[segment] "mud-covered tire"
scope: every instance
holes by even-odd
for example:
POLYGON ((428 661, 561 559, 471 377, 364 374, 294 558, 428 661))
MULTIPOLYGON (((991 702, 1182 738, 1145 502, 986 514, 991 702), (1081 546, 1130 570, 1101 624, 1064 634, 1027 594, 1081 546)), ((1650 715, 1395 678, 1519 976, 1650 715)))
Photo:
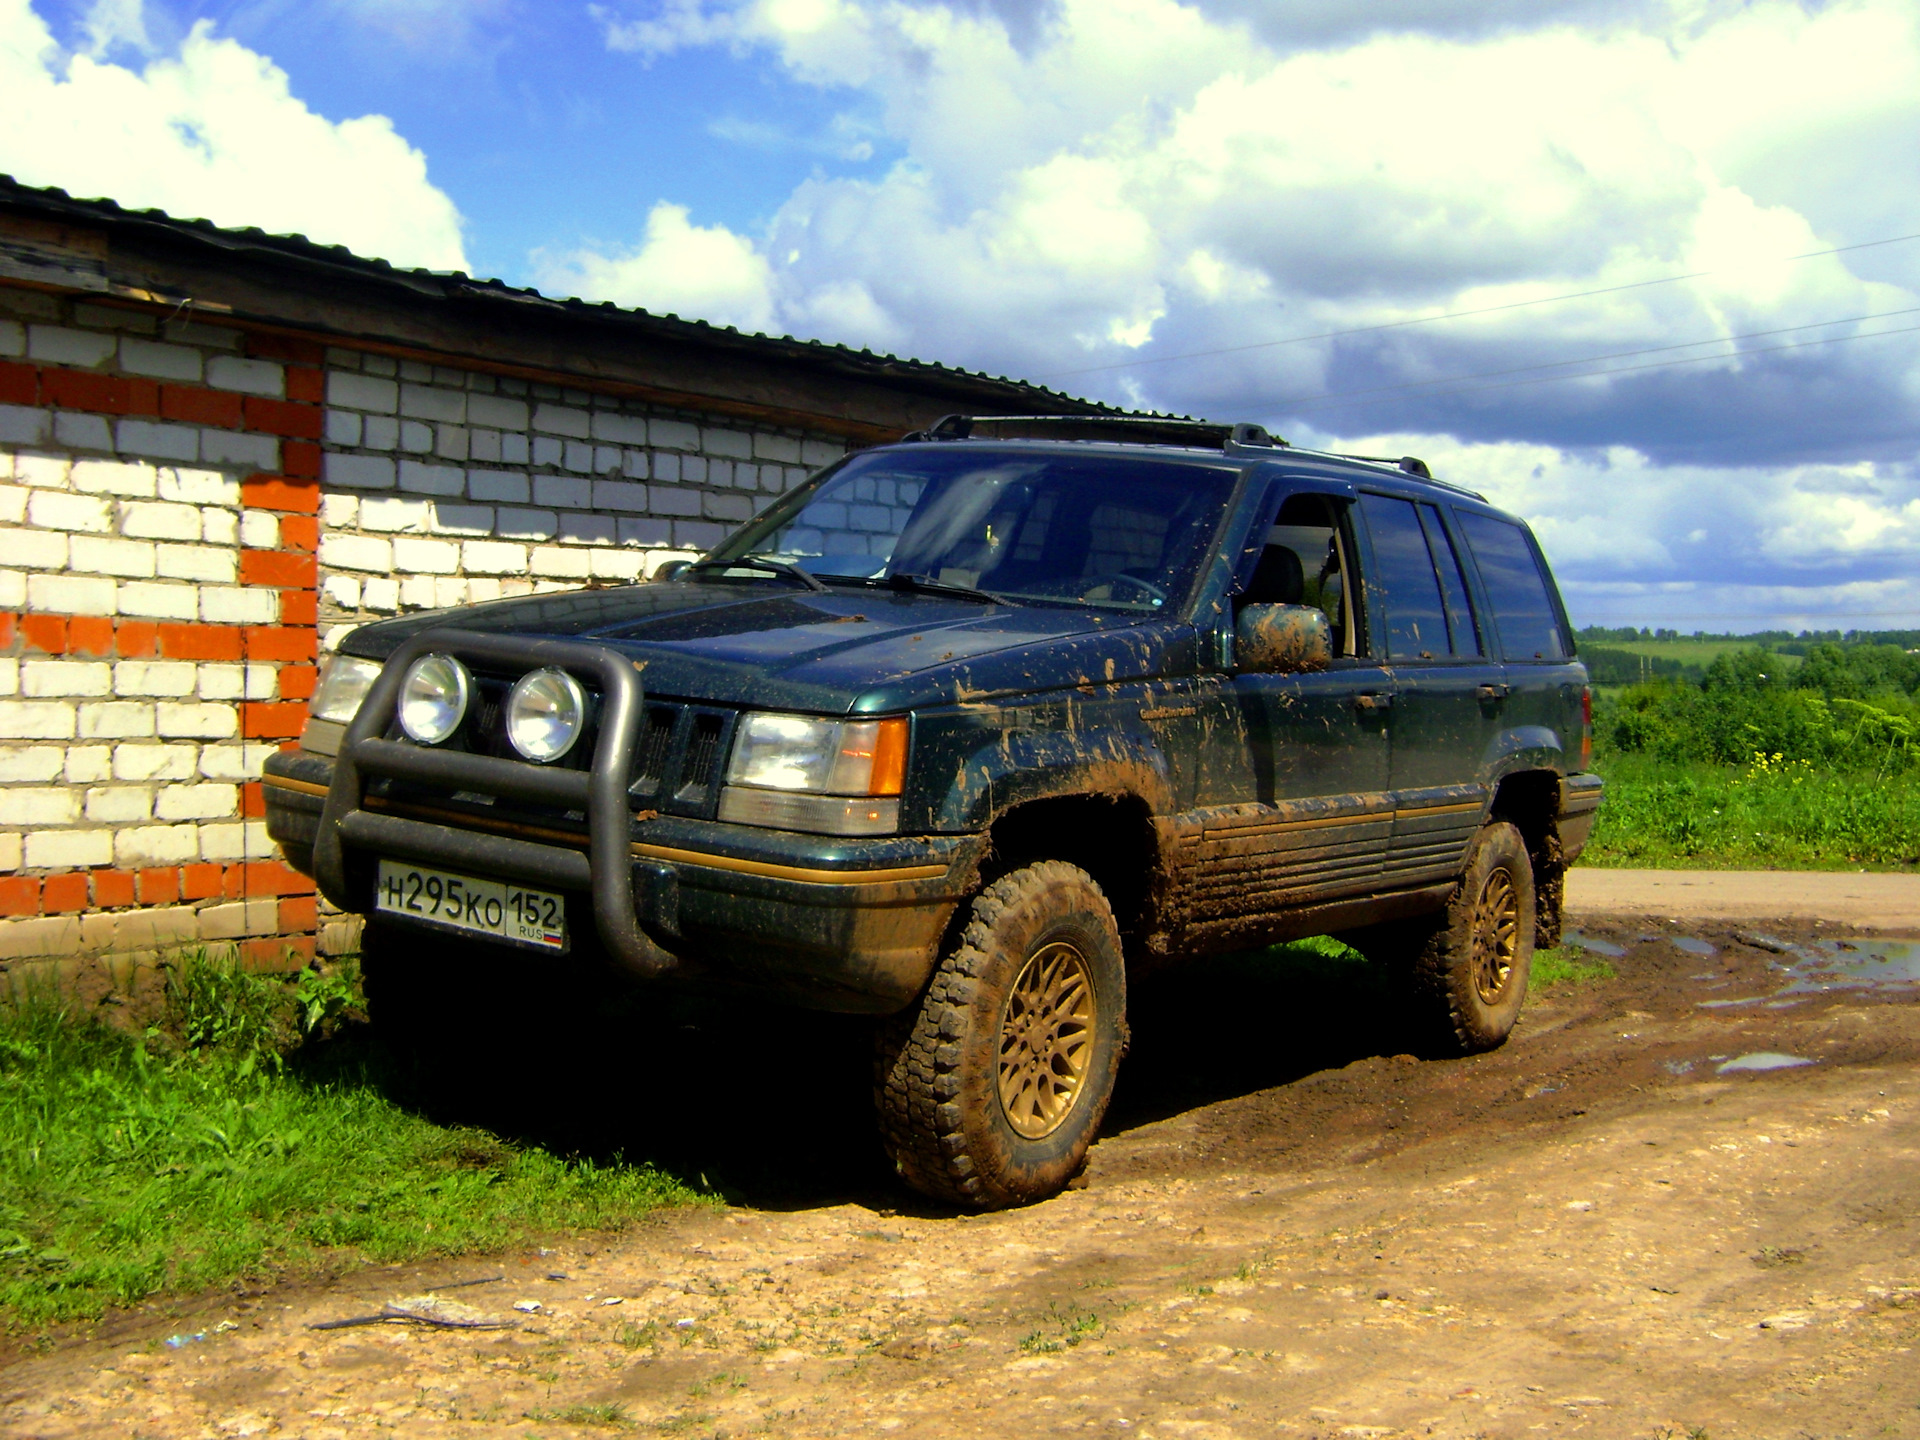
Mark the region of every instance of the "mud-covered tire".
POLYGON ((920 1004, 880 1026, 876 1049, 875 1097, 883 1143, 902 1180, 928 1197, 988 1210, 1035 1201, 1059 1192, 1079 1171, 1106 1109, 1126 1040, 1124 963, 1118 931, 1107 899, 1084 870, 1049 860, 1006 874, 976 897, 960 937, 941 961, 920 1004), (1050 1066, 1029 1062, 1045 1044, 1056 1058, 1050 1066), (1057 1002, 1031 1003, 1052 983, 1057 1002), (1076 988, 1075 973, 1084 980, 1084 1005, 1076 988), (1013 1112, 1002 1095, 1011 1087, 1013 1112))
POLYGON ((1517 1021, 1526 996, 1535 937, 1536 907, 1531 859, 1521 832, 1511 823, 1496 821, 1483 827, 1474 841, 1463 879, 1445 911, 1431 924, 1411 958, 1414 1014, 1437 1049, 1464 1055, 1488 1051, 1503 1044, 1517 1021))

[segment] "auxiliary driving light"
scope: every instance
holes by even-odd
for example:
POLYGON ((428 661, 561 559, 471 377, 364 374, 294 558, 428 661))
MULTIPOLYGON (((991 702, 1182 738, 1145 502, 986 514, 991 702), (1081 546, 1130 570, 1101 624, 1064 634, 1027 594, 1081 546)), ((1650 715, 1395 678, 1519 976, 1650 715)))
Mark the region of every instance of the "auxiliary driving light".
POLYGON ((582 686, 563 670, 547 668, 524 675, 513 687, 506 706, 507 735, 515 750, 525 758, 542 764, 564 757, 577 740, 585 725, 587 702, 582 686))
POLYGON ((402 683, 397 713, 402 730, 413 740, 424 745, 438 745, 456 733, 466 714, 473 689, 469 673, 457 659, 444 654, 429 654, 412 663, 402 683))

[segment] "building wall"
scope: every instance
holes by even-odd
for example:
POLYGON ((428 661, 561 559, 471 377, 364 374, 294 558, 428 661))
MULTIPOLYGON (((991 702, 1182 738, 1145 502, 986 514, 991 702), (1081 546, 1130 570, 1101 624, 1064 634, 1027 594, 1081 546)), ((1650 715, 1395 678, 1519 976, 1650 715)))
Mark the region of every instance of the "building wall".
POLYGON ((267 752, 298 737, 326 648, 365 619, 516 594, 641 578, 665 559, 701 549, 845 447, 830 436, 763 428, 468 368, 453 368, 0 285, 0 962, 150 952, 201 942, 235 943, 258 965, 310 958, 320 918, 312 883, 283 865, 265 834, 258 777, 267 752))

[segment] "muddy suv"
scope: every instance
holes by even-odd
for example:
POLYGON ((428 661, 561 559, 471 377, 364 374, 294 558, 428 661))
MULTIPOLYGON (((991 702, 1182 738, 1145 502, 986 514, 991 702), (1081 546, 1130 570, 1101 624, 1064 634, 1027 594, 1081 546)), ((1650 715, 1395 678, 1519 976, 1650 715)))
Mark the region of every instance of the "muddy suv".
POLYGON ((654 583, 541 595, 369 624, 348 635, 326 673, 300 746, 267 763, 269 831, 336 906, 367 916, 368 982, 377 1024, 432 1006, 406 986, 409 964, 436 935, 512 951, 532 985, 567 962, 610 966, 648 984, 696 986, 877 1017, 875 1093, 884 1145, 909 1185, 963 1206, 1003 1206, 1053 1194, 1082 1166, 1126 1049, 1128 981, 1188 956, 1334 933, 1404 970, 1404 992, 1438 1047, 1459 1053, 1499 1046, 1517 1019, 1535 941, 1555 935, 1563 870, 1584 845, 1601 793, 1589 772, 1589 691, 1554 584, 1527 527, 1409 460, 1383 461, 1294 450, 1252 425, 955 417, 899 443, 858 452, 811 478, 701 559, 654 583))

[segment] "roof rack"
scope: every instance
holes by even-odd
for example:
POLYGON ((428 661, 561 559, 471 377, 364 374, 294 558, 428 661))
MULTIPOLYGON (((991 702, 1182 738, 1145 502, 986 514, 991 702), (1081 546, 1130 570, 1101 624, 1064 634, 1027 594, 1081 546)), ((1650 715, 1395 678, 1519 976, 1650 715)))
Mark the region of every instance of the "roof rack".
POLYGON ((972 416, 949 414, 928 430, 912 432, 902 437, 904 442, 961 440, 973 437, 977 428, 990 427, 1002 431, 1038 430, 1038 436, 1004 433, 992 438, 1038 438, 1213 448, 1286 448, 1287 442, 1255 424, 1228 424, 1171 417, 1073 414, 972 416))

